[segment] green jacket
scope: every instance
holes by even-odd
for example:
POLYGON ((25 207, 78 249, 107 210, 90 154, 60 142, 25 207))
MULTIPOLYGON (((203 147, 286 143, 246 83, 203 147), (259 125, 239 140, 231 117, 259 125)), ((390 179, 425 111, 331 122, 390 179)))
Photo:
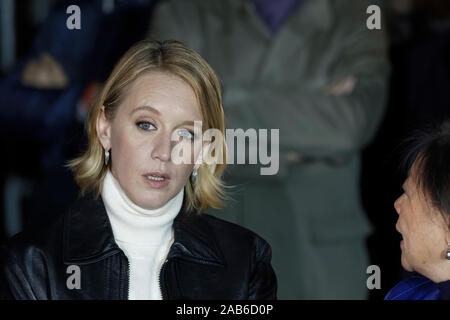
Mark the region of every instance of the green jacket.
POLYGON ((366 24, 368 3, 361 0, 310 0, 290 16, 277 33, 273 34, 257 15, 250 1, 234 0, 174 0, 162 2, 156 9, 150 36, 159 39, 176 39, 184 42, 201 54, 217 73, 223 85, 223 102, 228 128, 279 128, 280 167, 277 176, 263 176, 259 175, 260 165, 228 165, 224 181, 236 186, 232 193, 234 199, 225 210, 209 210, 210 213, 248 227, 267 239, 273 250, 273 263, 279 282, 278 297, 282 299, 324 299, 367 298, 366 269, 369 264, 365 240, 372 230, 361 205, 359 180, 361 150, 373 137, 384 113, 388 68, 383 30, 368 30, 366 24), (328 87, 349 77, 356 79, 353 88, 339 94, 327 91, 328 87))

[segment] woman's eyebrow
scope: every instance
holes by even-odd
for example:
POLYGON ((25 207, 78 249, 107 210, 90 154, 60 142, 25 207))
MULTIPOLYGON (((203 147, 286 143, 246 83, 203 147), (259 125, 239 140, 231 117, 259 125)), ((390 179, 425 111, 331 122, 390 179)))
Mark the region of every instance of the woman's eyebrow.
POLYGON ((192 120, 187 120, 185 121, 184 121, 177 126, 181 126, 186 125, 193 126, 194 126, 194 121, 192 120))
MULTIPOLYGON (((134 109, 131 113, 132 114, 136 112, 141 110, 145 110, 157 114, 155 115, 161 116, 161 114, 156 108, 146 105, 142 106, 140 106, 134 109)), ((190 126, 194 126, 194 120, 186 120, 182 122, 177 126, 189 125, 190 126)))
POLYGON ((142 106, 141 106, 134 109, 131 113, 132 114, 140 110, 144 110, 154 113, 159 116, 162 114, 156 109, 150 106, 146 105, 142 106))

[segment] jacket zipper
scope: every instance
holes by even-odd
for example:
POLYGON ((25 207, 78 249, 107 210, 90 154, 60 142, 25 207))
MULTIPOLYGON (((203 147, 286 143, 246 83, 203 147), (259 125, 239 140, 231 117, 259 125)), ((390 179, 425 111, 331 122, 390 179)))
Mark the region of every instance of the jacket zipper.
MULTIPOLYGON (((168 300, 169 298, 167 294, 164 277, 160 276, 164 274, 165 267, 169 259, 167 257, 161 267, 160 271, 158 275, 158 282, 162 297, 162 300, 168 300)), ((122 252, 123 255, 127 262, 127 291, 126 289, 127 295, 127 299, 129 299, 130 289, 130 264, 128 259, 124 253, 122 252)), ((209 265, 216 265, 217 267, 217 263, 211 262, 207 260, 196 258, 195 259, 189 258, 184 257, 186 260, 209 265)))
POLYGON ((127 295, 127 300, 129 300, 130 296, 130 263, 128 259, 127 260, 127 275, 128 279, 127 284, 128 282, 127 295))
POLYGON ((121 278, 120 276, 121 282, 126 289, 124 288, 122 291, 122 299, 127 300, 129 300, 130 286, 130 264, 128 259, 124 253, 122 251, 122 256, 125 260, 127 262, 127 266, 125 270, 125 276, 127 279, 125 280, 123 276, 123 273, 121 273, 121 278), (126 298, 125 296, 126 294, 126 298))
POLYGON ((163 264, 161 268, 160 273, 158 275, 158 280, 161 293, 162 297, 162 300, 167 300, 167 295, 165 291, 165 283, 163 283, 163 278, 161 276, 162 272, 163 274, 164 268, 165 266, 168 261, 168 259, 166 259, 163 264))
MULTIPOLYGON (((158 282, 162 297, 162 300, 167 300, 168 298, 167 293, 165 290, 165 284, 163 279, 161 275, 164 271, 165 266, 168 261, 168 259, 167 258, 164 262, 158 275, 158 282)), ((127 268, 126 272, 127 280, 127 289, 125 290, 127 295, 127 300, 129 300, 130 296, 130 264, 128 259, 124 253, 122 253, 127 262, 127 268)))
MULTIPOLYGON (((160 272, 158 276, 158 280, 160 289, 162 295, 162 299, 165 300, 167 299, 167 295, 165 291, 162 289, 165 289, 165 285, 163 285, 163 280, 161 277, 161 275, 165 266, 165 265, 168 261, 168 259, 166 259, 163 264, 161 268, 160 272)), ((129 300, 130 296, 130 263, 128 259, 124 253, 124 256, 127 262, 127 286, 127 290, 125 290, 127 293, 127 300, 129 300)))

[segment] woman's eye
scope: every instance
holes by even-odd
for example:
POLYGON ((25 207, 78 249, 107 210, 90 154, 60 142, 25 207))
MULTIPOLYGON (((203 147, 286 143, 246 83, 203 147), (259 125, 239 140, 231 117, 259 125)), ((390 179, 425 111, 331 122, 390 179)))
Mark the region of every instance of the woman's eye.
POLYGON ((191 131, 187 130, 180 130, 178 133, 179 135, 185 139, 192 140, 194 137, 194 135, 191 131))
POLYGON ((152 123, 144 121, 140 121, 142 122, 137 122, 137 125, 142 129, 147 131, 151 129, 152 127, 155 128, 156 128, 152 123))

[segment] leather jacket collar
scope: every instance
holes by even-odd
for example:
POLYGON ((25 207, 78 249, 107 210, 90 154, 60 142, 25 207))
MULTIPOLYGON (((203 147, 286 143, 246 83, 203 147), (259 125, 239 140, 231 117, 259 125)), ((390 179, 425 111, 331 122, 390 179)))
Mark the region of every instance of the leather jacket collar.
MULTIPOLYGON (((75 202, 64 217, 63 229, 63 254, 64 262, 68 264, 87 264, 97 262, 121 251, 114 239, 113 231, 102 200, 100 195, 96 200, 91 194, 87 194, 75 202)), ((180 256, 186 259, 222 266, 226 265, 224 257, 219 247, 218 243, 207 222, 195 213, 186 211, 183 200, 183 205, 173 223, 174 233, 174 241, 169 251, 168 258, 180 256)))

